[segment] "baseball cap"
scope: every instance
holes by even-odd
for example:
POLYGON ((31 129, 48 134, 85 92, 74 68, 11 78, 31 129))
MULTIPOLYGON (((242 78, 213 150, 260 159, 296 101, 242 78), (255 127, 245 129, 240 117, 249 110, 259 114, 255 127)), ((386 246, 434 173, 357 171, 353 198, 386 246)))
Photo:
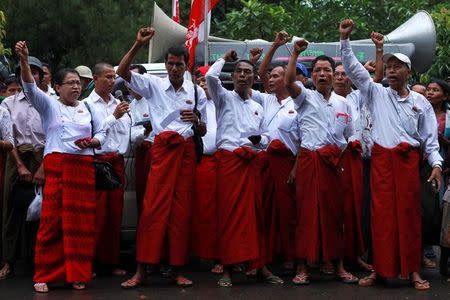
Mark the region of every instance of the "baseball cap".
POLYGON ((309 73, 307 68, 304 64, 300 63, 297 63, 296 65, 296 69, 297 71, 302 73, 305 77, 308 77, 309 73))
POLYGON ((405 55, 401 53, 387 53, 383 55, 383 59, 382 57, 384 63, 388 63, 387 62, 390 58, 394 57, 400 61, 404 63, 408 66, 409 69, 411 69, 411 62, 408 56, 405 55))
POLYGON ((91 71, 89 67, 82 65, 78 66, 75 69, 79 74, 80 77, 88 78, 89 79, 93 79, 92 71, 91 71))
MULTIPOLYGON (((39 77, 42 79, 44 75, 43 66, 42 62, 37 58, 33 56, 28 56, 28 63, 30 66, 31 67, 37 69, 39 73, 39 77)), ((15 72, 16 77, 20 78, 20 64, 18 64, 15 72)))

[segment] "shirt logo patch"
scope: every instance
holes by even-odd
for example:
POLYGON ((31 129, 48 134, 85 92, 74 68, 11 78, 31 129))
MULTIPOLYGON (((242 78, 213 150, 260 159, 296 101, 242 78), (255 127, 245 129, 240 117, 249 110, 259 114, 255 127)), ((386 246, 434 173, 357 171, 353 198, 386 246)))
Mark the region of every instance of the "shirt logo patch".
POLYGON ((336 118, 342 122, 348 123, 349 122, 349 118, 350 118, 349 114, 343 112, 339 112, 336 114, 336 118))
POLYGON ((289 110, 288 114, 289 113, 290 114, 294 114, 294 111, 293 110, 289 110))
POLYGON ((255 111, 255 115, 258 116, 259 115, 257 111, 255 111))
POLYGON ((78 110, 77 113, 83 113, 85 111, 81 110, 78 110))
POLYGON ((143 117, 148 117, 149 116, 146 112, 145 114, 144 112, 143 117))
POLYGON ((186 100, 186 103, 189 104, 193 104, 192 100, 186 100))

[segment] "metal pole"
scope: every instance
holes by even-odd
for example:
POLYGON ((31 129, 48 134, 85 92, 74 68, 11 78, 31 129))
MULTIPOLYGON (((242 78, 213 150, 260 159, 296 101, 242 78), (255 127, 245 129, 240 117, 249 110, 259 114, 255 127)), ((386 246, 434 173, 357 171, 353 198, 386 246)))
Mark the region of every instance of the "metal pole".
POLYGON ((204 0, 204 65, 208 65, 209 63, 209 50, 208 46, 209 28, 209 20, 208 16, 209 4, 209 0, 204 0))

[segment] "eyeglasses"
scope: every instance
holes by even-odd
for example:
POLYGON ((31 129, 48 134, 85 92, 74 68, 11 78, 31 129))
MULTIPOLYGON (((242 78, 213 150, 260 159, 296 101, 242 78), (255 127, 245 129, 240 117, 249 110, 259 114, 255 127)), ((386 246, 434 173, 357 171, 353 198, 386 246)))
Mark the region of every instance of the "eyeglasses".
POLYGON ((73 86, 75 85, 80 86, 83 84, 79 81, 74 81, 76 80, 72 81, 63 82, 62 85, 66 85, 73 86))

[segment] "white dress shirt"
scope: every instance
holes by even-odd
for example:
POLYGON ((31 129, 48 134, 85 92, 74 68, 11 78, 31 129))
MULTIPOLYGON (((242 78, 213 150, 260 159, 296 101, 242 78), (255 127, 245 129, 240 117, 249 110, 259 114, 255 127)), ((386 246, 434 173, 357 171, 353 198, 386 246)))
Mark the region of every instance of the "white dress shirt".
POLYGON ((207 118, 207 131, 206 135, 202 137, 203 141, 204 149, 204 154, 209 155, 211 155, 215 153, 217 149, 216 143, 217 125, 216 114, 216 110, 215 105, 213 100, 208 100, 206 104, 207 118))
POLYGON ((271 141, 277 139, 281 141, 292 153, 293 155, 297 155, 299 149, 300 143, 299 121, 297 112, 292 109, 287 112, 280 115, 278 119, 278 127, 271 132, 271 141))
POLYGON ((262 144, 253 145, 248 138, 248 136, 259 135, 263 132, 262 121, 264 116, 262 106, 251 98, 244 100, 234 91, 229 91, 222 86, 219 77, 221 71, 226 61, 219 58, 211 67, 205 76, 208 87, 208 91, 216 106, 217 124, 217 131, 216 144, 218 149, 223 149, 231 151, 243 146, 247 146, 257 150, 261 150, 262 144))
POLYGON ((264 136, 268 137, 270 141, 268 143, 272 140, 277 133, 280 122, 284 117, 292 117, 292 114, 297 115, 295 108, 295 104, 292 98, 288 97, 279 102, 275 94, 262 93, 256 90, 252 90, 252 98, 257 102, 262 105, 264 113, 263 126, 264 136))
MULTIPOLYGON (((44 156, 52 152, 86 155, 94 155, 92 148, 81 149, 75 145, 75 141, 82 138, 91 137, 92 132, 91 125, 91 115, 84 103, 78 102, 78 106, 67 106, 47 95, 43 91, 39 89, 35 83, 28 83, 22 82, 25 95, 32 105, 34 106, 41 116, 43 128, 46 136, 46 142, 44 150, 44 156)), ((94 138, 98 139, 101 145, 104 142, 106 135, 103 125, 102 119, 95 114, 92 114, 94 138)))
POLYGON ((442 159, 439 153, 439 145, 437 137, 437 123, 435 114, 431 105, 427 99, 414 91, 409 91, 408 97, 401 99, 397 92, 389 87, 385 88, 381 84, 375 83, 370 79, 370 75, 366 69, 362 66, 354 55, 351 49, 349 40, 341 40, 341 56, 344 67, 348 76, 363 95, 360 99, 366 102, 373 120, 372 137, 374 142, 385 148, 392 148, 403 142, 407 143, 414 147, 422 147, 424 152, 427 156, 430 166, 441 165, 442 159))
POLYGON ((14 143, 15 147, 17 147, 25 144, 32 145, 34 150, 39 150, 44 148, 45 144, 45 135, 42 126, 41 118, 37 110, 35 109, 22 91, 18 94, 8 97, 2 101, 1 106, 8 110, 12 121, 14 143))
POLYGON ((349 105, 350 105, 351 109, 352 120, 354 129, 354 133, 349 139, 349 141, 354 141, 356 140, 361 142, 364 157, 371 157, 371 150, 373 146, 373 141, 371 136, 372 120, 368 109, 365 101, 361 99, 362 95, 359 90, 355 90, 348 94, 346 98, 349 105))
POLYGON ((142 98, 138 100, 137 99, 133 99, 130 104, 130 113, 132 117, 132 121, 133 123, 131 137, 132 142, 136 144, 136 145, 140 145, 143 141, 147 141, 153 143, 155 138, 154 131, 151 131, 146 137, 144 134, 145 128, 141 125, 135 125, 138 123, 144 121, 150 120, 150 114, 147 99, 142 98))
POLYGON ((4 141, 8 141, 9 142, 14 146, 14 140, 12 134, 12 124, 9 112, 6 108, 0 106, 0 139, 4 141))
POLYGON ((106 137, 101 149, 95 151, 96 154, 116 153, 124 155, 127 150, 129 145, 130 136, 131 120, 128 114, 124 114, 120 119, 116 119, 113 114, 120 101, 112 96, 110 93, 109 97, 110 99, 107 103, 93 90, 87 98, 83 99, 90 106, 92 114, 96 114, 99 119, 104 120, 104 129, 106 132, 106 137))
POLYGON ((318 91, 306 89, 300 81, 295 82, 301 88, 301 93, 294 100, 298 113, 299 136, 301 140, 301 147, 311 150, 316 150, 328 145, 335 145, 342 149, 346 147, 348 138, 353 134, 353 128, 351 120, 351 108, 347 103, 345 98, 332 92, 328 102, 318 91))
MULTIPOLYGON (((162 78, 148 74, 140 74, 135 72, 131 72, 130 88, 142 96, 147 100, 150 113, 153 131, 157 135, 164 131, 174 131, 186 138, 193 136, 192 122, 183 122, 180 118, 180 110, 193 110, 195 102, 194 87, 193 83, 185 80, 178 91, 175 90, 168 77, 162 78), (168 119, 170 121, 167 126, 163 126, 168 119)), ((206 95, 202 88, 197 86, 198 98, 197 108, 200 112, 202 116, 202 121, 206 123, 207 114, 205 109, 206 101, 206 95)))

